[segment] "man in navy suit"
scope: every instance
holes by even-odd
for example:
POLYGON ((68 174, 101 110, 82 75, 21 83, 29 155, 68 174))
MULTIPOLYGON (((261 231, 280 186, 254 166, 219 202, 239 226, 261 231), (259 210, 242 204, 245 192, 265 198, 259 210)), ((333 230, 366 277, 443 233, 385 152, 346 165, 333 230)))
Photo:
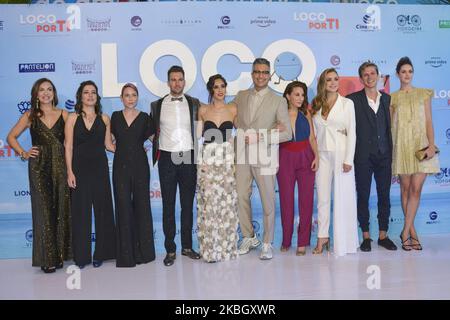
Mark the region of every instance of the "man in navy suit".
POLYGON ((390 119, 390 95, 377 90, 377 85, 379 78, 379 73, 377 65, 369 61, 363 63, 358 69, 360 80, 364 86, 362 90, 346 96, 354 102, 356 121, 356 147, 354 159, 357 200, 358 219, 364 238, 360 246, 361 251, 367 252, 371 250, 371 241, 369 229, 369 201, 372 176, 374 176, 376 184, 378 201, 378 216, 379 232, 378 245, 390 250, 397 250, 396 246, 387 236, 390 213, 390 190, 392 174, 391 168, 392 162, 392 141, 390 119))

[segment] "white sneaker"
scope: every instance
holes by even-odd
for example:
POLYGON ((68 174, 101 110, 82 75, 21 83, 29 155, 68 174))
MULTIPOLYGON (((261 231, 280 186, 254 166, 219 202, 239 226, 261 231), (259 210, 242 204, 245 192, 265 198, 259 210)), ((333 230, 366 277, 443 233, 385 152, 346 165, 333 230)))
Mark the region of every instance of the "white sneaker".
POLYGON ((270 243, 263 243, 262 250, 261 249, 260 259, 263 260, 268 260, 272 259, 273 256, 272 247, 270 243))
POLYGON ((261 243, 255 234, 252 238, 244 237, 239 247, 239 253, 240 255, 247 254, 250 250, 258 247, 261 243))

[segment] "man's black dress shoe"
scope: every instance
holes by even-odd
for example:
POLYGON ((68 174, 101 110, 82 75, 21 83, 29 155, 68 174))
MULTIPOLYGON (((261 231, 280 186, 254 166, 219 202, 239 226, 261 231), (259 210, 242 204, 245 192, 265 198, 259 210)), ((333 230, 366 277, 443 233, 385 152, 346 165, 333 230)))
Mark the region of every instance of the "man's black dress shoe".
POLYGON ((370 252, 371 250, 371 245, 372 239, 368 238, 366 239, 364 239, 360 246, 360 250, 364 252, 370 252))
POLYGON ((397 250, 397 246, 387 237, 383 238, 385 239, 378 239, 378 245, 383 247, 388 250, 394 251, 397 250))
POLYGON ((174 253, 167 253, 165 258, 164 258, 163 262, 165 266, 169 266, 173 265, 176 258, 176 254, 174 253))
POLYGON ((103 262, 102 260, 94 260, 93 262, 93 266, 94 268, 98 268, 98 267, 102 266, 103 262))
POLYGON ((201 256, 198 253, 191 249, 182 249, 182 250, 181 254, 188 257, 192 259, 200 259, 201 256))

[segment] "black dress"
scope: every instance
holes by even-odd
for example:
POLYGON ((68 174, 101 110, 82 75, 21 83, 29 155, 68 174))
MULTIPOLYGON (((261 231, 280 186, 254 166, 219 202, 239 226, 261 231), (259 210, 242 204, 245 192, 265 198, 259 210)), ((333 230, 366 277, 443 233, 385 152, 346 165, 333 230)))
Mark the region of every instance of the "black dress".
POLYGON ((117 254, 116 263, 117 267, 133 267, 137 264, 149 262, 155 260, 155 253, 152 216, 150 204, 149 190, 150 174, 148 160, 143 144, 154 131, 148 114, 141 111, 129 127, 121 110, 112 113, 111 122, 111 129, 116 141, 116 150, 113 165, 113 181, 115 204, 117 240, 117 254))
POLYGON ((69 193, 66 176, 66 167, 64 159, 64 121, 62 113, 52 128, 48 128, 39 118, 31 124, 30 131, 33 146, 39 147, 39 156, 35 158, 29 158, 29 176, 32 210, 33 232, 33 244, 32 265, 51 268, 61 265, 63 261, 72 258, 71 245, 70 212, 69 193))
POLYGON ((72 166, 76 181, 76 188, 72 190, 71 199, 73 236, 73 248, 74 260, 77 265, 84 265, 91 262, 92 207, 94 209, 95 223, 95 245, 94 260, 101 261, 115 258, 115 233, 114 218, 108 162, 105 150, 105 140, 106 126, 101 116, 97 115, 90 130, 87 129, 81 116, 77 117, 74 128, 72 166))

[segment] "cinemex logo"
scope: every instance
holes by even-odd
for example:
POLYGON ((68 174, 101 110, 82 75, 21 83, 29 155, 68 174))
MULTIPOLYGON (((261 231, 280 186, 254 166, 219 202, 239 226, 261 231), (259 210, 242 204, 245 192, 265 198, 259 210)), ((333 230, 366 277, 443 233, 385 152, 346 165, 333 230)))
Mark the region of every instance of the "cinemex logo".
POLYGON ((434 211, 433 211, 429 213, 429 218, 430 220, 425 223, 427 224, 437 224, 441 222, 438 219, 438 213, 434 211))
POLYGON ((161 21, 162 24, 176 26, 189 26, 198 25, 202 23, 202 20, 198 18, 175 18, 171 19, 166 19, 161 21))
POLYGON ((362 24, 358 24, 356 25, 356 29, 360 31, 377 31, 381 29, 381 11, 378 5, 370 5, 365 11, 365 13, 362 18, 362 24))
POLYGON ((294 21, 306 22, 308 30, 328 30, 326 31, 335 30, 339 30, 339 19, 327 17, 326 13, 320 12, 321 13, 309 12, 299 12, 301 13, 294 12, 294 21))
POLYGON ((72 70, 73 74, 91 74, 95 72, 95 61, 89 62, 78 62, 72 61, 72 70))
POLYGON ((19 73, 26 73, 45 72, 55 72, 55 63, 22 63, 20 64, 19 65, 19 73))
POLYGON ((35 32, 44 34, 49 33, 64 33, 69 32, 75 29, 80 29, 80 9, 78 5, 69 5, 66 10, 68 17, 61 18, 57 18, 54 14, 41 14, 19 15, 19 20, 20 24, 25 25, 31 25, 35 26, 35 32))
POLYGON ((68 111, 72 112, 74 110, 75 106, 75 102, 73 100, 68 99, 68 101, 67 99, 65 103, 65 107, 68 111))
POLYGON ((440 168, 440 172, 436 174, 435 175, 435 183, 447 186, 446 185, 450 184, 450 168, 440 168))
POLYGON ((231 24, 231 18, 228 16, 223 16, 220 18, 220 22, 221 24, 217 26, 217 29, 233 29, 236 28, 232 25, 231 24))
POLYGON ((87 26, 89 31, 94 32, 100 32, 109 31, 111 27, 111 18, 106 19, 102 20, 98 20, 90 18, 88 18, 86 19, 87 23, 87 26))
POLYGON ((140 27, 142 23, 142 18, 139 16, 133 16, 130 20, 130 22, 133 27, 131 30, 134 31, 141 31, 142 29, 140 27))
POLYGON ((421 25, 421 20, 420 16, 415 14, 413 15, 405 15, 401 14, 403 15, 398 15, 396 20, 397 22, 397 30, 406 33, 414 33, 422 30, 421 25))
POLYGON ((340 65, 341 60, 339 56, 338 55, 334 55, 330 57, 330 63, 335 67, 340 65))
POLYGON ((434 68, 439 68, 446 64, 447 64, 447 60, 440 57, 429 57, 431 58, 425 61, 425 65, 428 65, 434 68))
POLYGON ((450 29, 450 20, 439 20, 439 28, 444 29, 442 28, 446 29, 450 29))
POLYGON ((271 19, 267 16, 259 16, 254 19, 253 18, 250 22, 251 25, 256 25, 261 28, 265 28, 271 26, 272 24, 276 24, 276 20, 271 19))

